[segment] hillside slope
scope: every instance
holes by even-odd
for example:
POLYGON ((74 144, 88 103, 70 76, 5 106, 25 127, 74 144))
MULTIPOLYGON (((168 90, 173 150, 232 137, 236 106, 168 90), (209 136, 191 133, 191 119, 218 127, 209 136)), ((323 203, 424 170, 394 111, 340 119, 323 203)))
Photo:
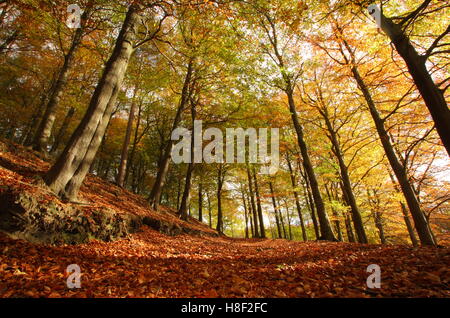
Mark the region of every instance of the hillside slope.
MULTIPOLYGON (((10 227, 23 232, 24 225, 14 226, 3 224, 5 210, 22 210, 23 208, 39 212, 45 209, 50 218, 55 219, 54 214, 58 220, 50 224, 45 224, 44 229, 55 228, 53 223, 66 221, 71 222, 75 219, 83 217, 86 224, 80 225, 84 227, 96 221, 103 222, 102 217, 107 217, 110 226, 117 227, 122 219, 134 221, 130 229, 121 231, 117 230, 112 236, 105 233, 99 237, 106 238, 123 236, 130 231, 139 230, 143 223, 166 234, 175 235, 186 233, 200 235, 209 235, 218 236, 217 232, 195 219, 191 218, 186 222, 180 219, 173 210, 162 206, 160 211, 155 211, 150 208, 148 202, 143 198, 93 175, 88 175, 80 192, 79 199, 84 204, 71 204, 62 202, 51 193, 43 186, 41 178, 50 166, 48 162, 41 159, 38 154, 25 147, 5 141, 0 141, 0 206, 2 210, 0 214, 0 228, 10 227), (72 218, 60 220, 60 214, 70 214, 72 218), (16 201, 21 201, 21 206, 15 205, 16 201)), ((33 239, 41 240, 42 236, 34 235, 33 239)), ((37 215, 32 215, 28 218, 35 218, 37 215)), ((62 230, 75 230, 71 228, 62 230)), ((43 241, 49 241, 46 237, 43 241)))

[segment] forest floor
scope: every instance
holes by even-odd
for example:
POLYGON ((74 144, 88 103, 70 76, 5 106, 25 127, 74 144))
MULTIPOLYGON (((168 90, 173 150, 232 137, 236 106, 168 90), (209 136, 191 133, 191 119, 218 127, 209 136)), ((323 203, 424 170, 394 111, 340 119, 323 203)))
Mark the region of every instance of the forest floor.
POLYGON ((449 280, 450 249, 446 248, 412 248, 404 246, 384 246, 343 243, 313 242, 302 243, 283 240, 245 240, 184 235, 171 237, 145 227, 143 231, 128 238, 112 242, 95 241, 75 246, 54 246, 34 245, 25 241, 10 239, 0 233, 0 297, 227 297, 450 297, 449 280), (71 264, 78 264, 81 269, 81 289, 69 290, 66 286, 66 267, 71 264), (369 264, 378 264, 381 269, 381 289, 367 289, 366 284, 367 275, 366 269, 369 264))
MULTIPOLYGON (((15 240, 0 231, 0 297, 240 297, 450 297, 450 248, 417 248, 395 245, 364 245, 352 243, 310 242, 303 243, 284 240, 234 239, 215 235, 215 231, 196 221, 182 222, 168 208, 161 212, 151 211, 143 199, 91 175, 82 190, 83 199, 93 203, 90 207, 109 206, 119 213, 131 213, 147 215, 194 229, 200 235, 187 235, 168 236, 144 225, 139 232, 112 242, 93 240, 86 244, 56 246, 35 244, 22 240, 15 240), (65 270, 70 263, 81 266, 81 289, 68 289, 66 283, 68 275, 65 270), (371 263, 381 267, 381 289, 369 289, 365 283, 370 274, 366 270, 371 263)), ((33 188, 33 177, 44 173, 49 165, 27 149, 15 145, 0 143, 0 192, 12 187, 22 187, 33 188)))

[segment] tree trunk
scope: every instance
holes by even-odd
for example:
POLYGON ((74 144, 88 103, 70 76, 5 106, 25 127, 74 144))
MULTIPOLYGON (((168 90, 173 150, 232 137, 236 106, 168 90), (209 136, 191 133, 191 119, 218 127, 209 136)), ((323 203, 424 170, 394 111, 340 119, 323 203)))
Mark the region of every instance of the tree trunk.
POLYGON ((35 135, 32 146, 34 150, 42 152, 42 151, 46 151, 56 117, 56 112, 65 86, 67 82, 68 73, 73 63, 75 57, 75 53, 82 40, 84 31, 84 25, 90 14, 92 7, 88 7, 81 16, 81 27, 76 30, 70 47, 67 53, 64 57, 64 62, 52 91, 50 92, 50 96, 46 108, 46 110, 35 135))
POLYGON ((248 214, 247 205, 245 197, 245 194, 243 190, 242 192, 242 198, 244 207, 244 211, 245 229, 245 238, 248 239, 249 237, 248 220, 248 214))
POLYGON ((66 115, 64 120, 58 133, 56 137, 55 136, 55 141, 52 146, 50 153, 54 153, 58 148, 62 140, 66 133, 71 120, 73 117, 75 113, 75 108, 71 107, 66 115))
POLYGON ((198 213, 199 221, 202 222, 203 222, 203 189, 203 185, 201 181, 201 179, 199 183, 198 194, 198 213))
POLYGON ((176 207, 177 211, 180 209, 181 195, 181 178, 178 178, 177 185, 177 203, 176 207))
POLYGON ((380 200, 376 190, 373 190, 373 195, 371 195, 369 189, 367 189, 367 195, 370 205, 371 205, 372 215, 374 219, 375 227, 377 228, 381 244, 386 244, 386 240, 385 237, 383 224, 382 219, 382 214, 380 211, 380 200))
POLYGON ((253 239, 255 236, 254 226, 253 223, 253 219, 252 215, 253 215, 252 207, 250 202, 250 198, 247 198, 248 214, 249 221, 250 225, 250 232, 253 239))
POLYGON ((335 241, 336 239, 333 233, 330 222, 326 213, 325 208, 317 180, 309 155, 307 146, 304 137, 303 129, 298 118, 297 111, 294 100, 293 92, 292 88, 288 88, 286 92, 288 99, 291 116, 297 136, 298 143, 301 153, 306 173, 308 177, 314 201, 319 220, 320 226, 321 238, 326 240, 335 241))
POLYGON ((48 185, 57 195, 70 200, 76 199, 79 189, 94 158, 103 137, 115 104, 116 99, 121 85, 125 75, 128 64, 133 51, 133 45, 135 34, 135 30, 140 20, 135 5, 131 5, 129 9, 112 54, 105 67, 104 73, 96 88, 87 111, 79 126, 78 126, 65 149, 46 175, 45 180, 48 185))
MULTIPOLYGON (((161 193, 162 188, 164 185, 169 166, 173 142, 169 136, 167 143, 163 152, 163 155, 159 164, 156 178, 150 194, 149 199, 150 203, 154 209, 157 209, 159 204, 161 193)), ((172 126, 171 133, 177 128, 181 121, 183 112, 185 107, 189 100, 191 93, 189 88, 191 81, 193 70, 193 59, 191 59, 189 63, 184 82, 182 92, 180 103, 175 117, 172 126)))
POLYGON ((249 194, 251 202, 251 207, 253 215, 254 236, 255 237, 260 237, 259 233, 258 224, 258 219, 257 212, 254 195, 253 188, 253 183, 251 175, 250 169, 247 165, 247 173, 249 189, 249 194))
POLYGON ((142 101, 140 101, 138 109, 138 113, 136 121, 136 125, 134 133, 134 137, 131 152, 129 158, 129 163, 126 168, 125 177, 125 182, 123 183, 127 184, 129 179, 130 170, 135 170, 130 168, 134 165, 134 160, 136 153, 137 146, 140 140, 138 135, 139 135, 140 124, 141 120, 142 108, 142 101))
POLYGON ((355 238, 353 232, 351 224, 350 216, 347 213, 345 216, 345 222, 347 235, 348 241, 353 243, 355 242, 355 238))
POLYGON ((374 215, 375 223, 379 233, 379 237, 381 242, 381 244, 386 244, 386 242, 383 225, 382 221, 382 217, 380 212, 379 211, 375 211, 374 215))
MULTIPOLYGON (((414 229, 410 221, 408 213, 408 210, 404 203, 400 201, 399 204, 400 202, 401 209, 405 223, 411 242, 414 247, 416 247, 419 245, 415 234, 414 229)), ((390 170, 389 173, 393 185, 396 192, 400 194, 400 191, 390 170)))
POLYGON ((258 218, 260 230, 260 237, 262 238, 266 238, 265 230, 264 225, 262 209, 261 203, 259 190, 257 176, 255 170, 253 169, 254 182, 255 188, 255 192, 257 204, 258 218))
POLYGON ((288 226, 289 239, 292 240, 293 240, 293 237, 291 223, 291 216, 290 216, 288 204, 286 200, 284 201, 285 203, 286 212, 287 216, 288 226))
POLYGON ((223 174, 223 164, 219 164, 217 184, 217 195, 218 203, 217 201, 218 207, 218 214, 217 219, 218 217, 216 229, 219 233, 223 233, 223 220, 222 205, 221 201, 222 197, 222 193, 223 179, 224 181, 223 174))
MULTIPOLYGON (((47 93, 44 88, 44 91, 41 96, 40 99, 39 104, 33 113, 29 122, 27 126, 27 131, 22 138, 21 143, 23 145, 28 146, 32 146, 34 136, 39 126, 39 118, 41 118, 45 110, 47 95, 47 93)), ((54 83, 50 86, 53 87, 54 83)))
POLYGON ((280 221, 279 219, 278 210, 275 198, 274 193, 272 182, 269 182, 269 186, 271 194, 271 197, 274 209, 275 219, 278 232, 278 237, 281 238, 282 238, 282 234, 280 221))
MULTIPOLYGON (((293 190, 296 206, 300 221, 300 223, 302 231, 302 237, 305 242, 308 240, 305 226, 303 217, 299 200, 298 192, 294 190, 293 190)), ((296 186, 296 182, 291 162, 289 158, 287 156, 287 161, 290 173, 292 188, 295 189, 297 185, 296 186)))
POLYGON ((194 168, 194 163, 192 162, 188 164, 186 176, 185 181, 185 185, 182 198, 181 201, 180 207, 178 211, 178 215, 179 214, 181 219, 186 220, 187 220, 187 209, 190 204, 190 193, 192 176, 194 168))
POLYGON ((192 176, 194 168, 194 151, 195 139, 194 128, 196 117, 196 108, 195 102, 191 101, 191 113, 192 127, 191 131, 190 152, 190 162, 189 162, 186 176, 185 181, 185 186, 183 195, 180 208, 178 212, 183 220, 187 220, 186 209, 187 205, 190 205, 190 196, 191 184, 192 176))
POLYGON ((368 242, 367 238, 363 224, 362 218, 358 207, 356 201, 351 184, 350 178, 348 172, 348 168, 344 161, 343 155, 341 149, 335 130, 330 121, 327 109, 326 108, 320 111, 320 112, 325 121, 329 134, 328 136, 332 144, 332 151, 336 158, 337 158, 340 170, 340 175, 342 180, 343 186, 343 191, 345 191, 348 202, 351 209, 352 218, 359 243, 367 244, 368 242))
POLYGON ((278 200, 278 205, 280 208, 279 207, 278 212, 280 220, 281 226, 283 233, 284 238, 287 239, 287 234, 285 225, 283 216, 282 214, 281 205, 278 200))
POLYGON ((338 213, 332 205, 333 198, 327 185, 325 185, 326 192, 330 203, 332 212, 335 219, 334 221, 335 227, 335 229, 338 235, 338 241, 342 241, 342 235, 339 217, 338 213))
POLYGON ((381 24, 381 28, 388 36, 394 45, 398 53, 404 60, 417 88, 422 96, 435 124, 436 129, 449 155, 450 155, 450 111, 448 107, 444 96, 444 92, 436 85, 427 69, 426 64, 428 56, 423 55, 419 55, 407 36, 402 29, 400 25, 394 23, 391 19, 386 17, 380 11, 381 24))
POLYGON ((209 221, 209 227, 212 228, 212 209, 210 197, 209 192, 205 193, 207 194, 208 207, 209 221))
POLYGON ((315 214, 315 210, 314 201, 312 200, 312 196, 310 190, 309 182, 308 177, 305 172, 303 177, 305 181, 305 184, 303 184, 304 191, 307 196, 307 202, 309 207, 311 218, 312 219, 315 233, 316 240, 318 240, 320 236, 320 231, 318 222, 315 214))
POLYGON ((123 188, 125 184, 125 180, 126 172, 128 164, 128 156, 131 139, 131 137, 133 126, 137 104, 135 100, 137 94, 135 91, 134 95, 130 110, 129 117, 127 125, 126 133, 121 153, 121 157, 118 176, 117 181, 118 186, 123 188))
POLYGON ((406 174, 406 169, 399 160, 394 150, 384 125, 384 121, 380 116, 367 86, 361 77, 356 66, 352 66, 352 72, 357 83, 365 98, 385 152, 387 157, 399 183, 406 200, 414 221, 415 226, 420 238, 421 244, 434 246, 435 244, 427 219, 421 209, 419 202, 406 174))

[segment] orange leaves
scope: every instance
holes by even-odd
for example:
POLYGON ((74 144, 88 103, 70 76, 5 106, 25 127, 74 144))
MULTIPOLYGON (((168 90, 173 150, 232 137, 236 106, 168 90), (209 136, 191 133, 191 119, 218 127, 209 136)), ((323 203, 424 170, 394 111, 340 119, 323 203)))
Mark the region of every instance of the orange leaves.
POLYGON ((219 297, 219 295, 215 289, 212 289, 208 290, 202 295, 206 298, 215 298, 219 297))
POLYGON ((133 234, 129 239, 106 243, 98 241, 83 245, 58 247, 34 245, 23 241, 10 239, 0 234, 0 297, 204 297, 208 298, 223 297, 350 297, 401 296, 450 296, 447 289, 450 254, 448 248, 436 249, 427 248, 415 249, 399 246, 361 246, 353 244, 323 243, 296 243, 283 240, 236 240, 225 238, 207 238, 188 236, 169 237, 146 228, 142 233, 133 234), (370 291, 366 286, 366 267, 372 263, 380 264, 382 272, 382 289, 370 291), (66 287, 66 266, 75 263, 81 267, 81 288, 71 290, 66 287))
POLYGON ((210 278, 211 276, 207 271, 207 269, 204 270, 204 271, 200 273, 200 277, 201 276, 205 278, 210 278))

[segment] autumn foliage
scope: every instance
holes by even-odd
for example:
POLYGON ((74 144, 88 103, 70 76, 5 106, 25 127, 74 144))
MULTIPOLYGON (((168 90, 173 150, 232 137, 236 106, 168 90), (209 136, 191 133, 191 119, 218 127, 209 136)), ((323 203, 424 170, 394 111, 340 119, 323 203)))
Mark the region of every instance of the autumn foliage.
POLYGON ((444 1, 351 0, 143 1, 69 0, 0 1, 0 297, 449 297, 450 193, 450 71, 449 67, 450 27, 441 21, 450 20, 450 5, 444 1), (82 269, 82 289, 66 288, 66 266, 77 263, 82 269), (380 266, 382 288, 370 288, 366 283, 368 265, 380 266))

